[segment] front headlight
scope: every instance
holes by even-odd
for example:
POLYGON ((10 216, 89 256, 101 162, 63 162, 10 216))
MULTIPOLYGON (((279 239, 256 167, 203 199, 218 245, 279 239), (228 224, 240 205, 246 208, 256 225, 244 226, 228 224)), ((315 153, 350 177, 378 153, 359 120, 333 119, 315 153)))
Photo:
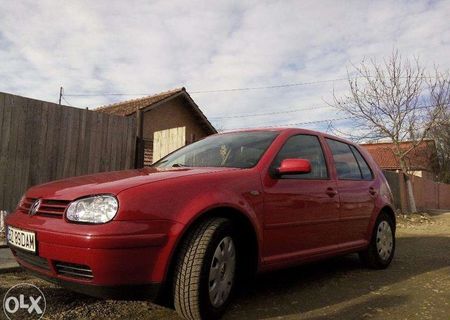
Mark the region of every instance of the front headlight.
POLYGON ((99 195, 97 196, 89 197, 77 200, 71 203, 68 208, 66 214, 67 219, 71 221, 77 222, 94 223, 104 223, 109 221, 113 219, 116 214, 118 210, 118 202, 116 198, 112 196, 108 195, 99 195))

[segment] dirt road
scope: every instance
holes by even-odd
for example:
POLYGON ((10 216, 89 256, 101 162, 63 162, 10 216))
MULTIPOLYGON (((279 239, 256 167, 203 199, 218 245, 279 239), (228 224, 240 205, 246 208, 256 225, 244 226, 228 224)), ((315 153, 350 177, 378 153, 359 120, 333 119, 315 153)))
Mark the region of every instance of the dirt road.
MULTIPOLYGON (((437 319, 450 320, 450 215, 442 215, 430 220, 410 222, 399 221, 396 257, 388 270, 374 271, 362 268, 356 255, 351 255, 287 270, 268 274, 259 277, 255 286, 237 298, 226 315, 225 319, 336 319, 437 319)), ((9 287, 20 282, 26 282, 38 285, 45 293, 47 301, 46 319, 72 319, 77 318, 114 319, 129 318, 152 319, 177 319, 175 311, 144 302, 104 301, 75 294, 33 278, 25 273, 1 275, 0 286, 0 294, 1 300, 9 287)))

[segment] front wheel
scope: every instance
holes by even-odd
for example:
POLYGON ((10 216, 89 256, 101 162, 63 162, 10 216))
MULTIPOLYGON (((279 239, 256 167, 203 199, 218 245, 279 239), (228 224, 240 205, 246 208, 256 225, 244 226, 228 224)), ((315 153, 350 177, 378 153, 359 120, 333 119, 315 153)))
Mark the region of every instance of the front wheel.
POLYGON ((213 218, 203 222, 189 234, 183 243, 178 258, 174 277, 174 300, 175 308, 179 315, 186 319, 215 319, 221 316, 229 302, 235 286, 235 275, 237 261, 236 242, 231 222, 223 218, 213 218))
POLYGON ((395 250, 395 226, 394 222, 390 216, 383 212, 378 217, 375 224, 371 241, 367 249, 359 254, 362 261, 368 267, 375 269, 383 269, 388 267, 393 258, 395 250))

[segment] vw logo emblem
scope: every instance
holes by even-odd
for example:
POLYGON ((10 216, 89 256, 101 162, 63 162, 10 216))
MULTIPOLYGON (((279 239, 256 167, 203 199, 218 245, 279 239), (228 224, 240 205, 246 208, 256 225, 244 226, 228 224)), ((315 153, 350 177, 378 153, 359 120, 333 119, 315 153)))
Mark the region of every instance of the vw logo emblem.
POLYGON ((43 200, 39 199, 38 200, 34 202, 31 206, 29 210, 29 215, 31 216, 35 215, 38 211, 41 205, 42 201, 43 200))

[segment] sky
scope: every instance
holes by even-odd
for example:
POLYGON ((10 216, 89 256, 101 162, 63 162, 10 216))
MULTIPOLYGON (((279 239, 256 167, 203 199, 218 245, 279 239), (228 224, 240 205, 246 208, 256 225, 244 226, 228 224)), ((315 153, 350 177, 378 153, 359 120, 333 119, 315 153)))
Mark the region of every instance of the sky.
MULTIPOLYGON (((165 91, 184 86, 214 125, 221 130, 267 126, 297 126, 325 131, 331 122, 325 120, 343 118, 327 104, 332 101, 333 91, 339 96, 348 92, 347 71, 351 71, 351 64, 359 64, 363 58, 384 59, 396 48, 406 58, 417 56, 426 67, 437 65, 442 70, 450 70, 450 1, 187 1, 0 1, 0 91, 53 102, 57 102, 61 85, 65 94, 63 104, 90 108, 165 91), (226 89, 260 88, 261 89, 227 91, 226 89), (290 86, 266 88, 286 84, 290 86)), ((339 128, 352 125, 348 120, 333 120, 332 125, 339 128)))

